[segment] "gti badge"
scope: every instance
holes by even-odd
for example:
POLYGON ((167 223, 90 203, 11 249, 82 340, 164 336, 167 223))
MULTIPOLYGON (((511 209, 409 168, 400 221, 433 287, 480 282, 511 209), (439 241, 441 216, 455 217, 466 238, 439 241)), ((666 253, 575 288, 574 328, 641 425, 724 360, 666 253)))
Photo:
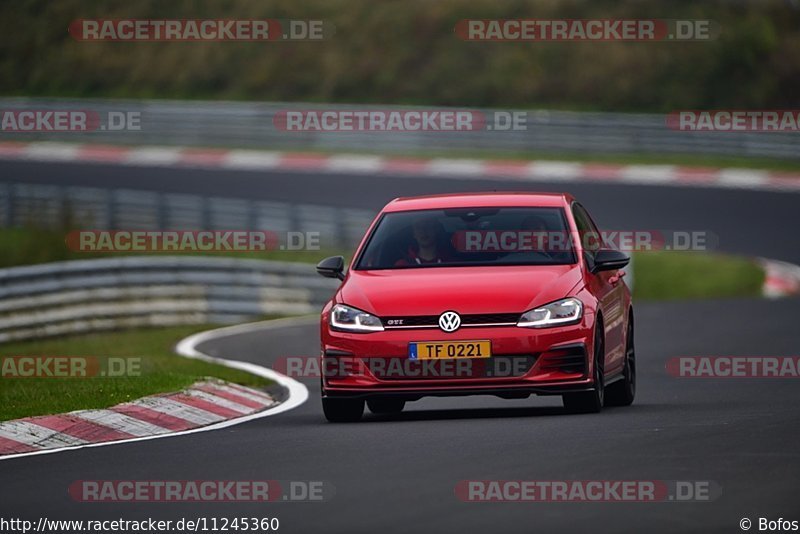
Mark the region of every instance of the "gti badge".
POLYGON ((440 315, 438 322, 440 329, 445 332, 453 332, 457 330, 461 325, 461 319, 459 315, 455 312, 451 311, 446 311, 440 315))

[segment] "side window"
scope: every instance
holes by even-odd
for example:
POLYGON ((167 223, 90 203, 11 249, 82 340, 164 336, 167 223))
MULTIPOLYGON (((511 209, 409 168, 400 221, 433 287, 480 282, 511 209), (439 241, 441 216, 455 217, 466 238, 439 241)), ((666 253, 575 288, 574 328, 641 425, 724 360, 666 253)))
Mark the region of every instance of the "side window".
POLYGON ((573 216, 574 216, 583 248, 590 256, 594 257, 594 254, 601 248, 602 242, 601 236, 599 231, 584 208, 580 204, 576 203, 572 207, 573 216))

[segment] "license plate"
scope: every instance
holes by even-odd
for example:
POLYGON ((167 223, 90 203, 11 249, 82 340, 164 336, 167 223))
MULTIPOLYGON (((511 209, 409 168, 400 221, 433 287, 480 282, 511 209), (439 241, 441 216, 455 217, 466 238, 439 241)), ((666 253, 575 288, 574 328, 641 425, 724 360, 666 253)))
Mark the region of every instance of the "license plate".
POLYGON ((442 342, 433 341, 427 342, 413 342, 409 344, 409 359, 414 360, 451 359, 478 358, 487 358, 491 357, 491 343, 487 340, 479 340, 477 341, 464 341, 442 342))

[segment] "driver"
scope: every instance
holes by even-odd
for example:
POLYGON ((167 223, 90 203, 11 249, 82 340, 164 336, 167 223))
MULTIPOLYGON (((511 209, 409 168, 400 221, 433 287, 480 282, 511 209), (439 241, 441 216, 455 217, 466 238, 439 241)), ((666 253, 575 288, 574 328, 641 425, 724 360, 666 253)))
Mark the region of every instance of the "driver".
POLYGON ((438 220, 432 217, 426 217, 415 220, 412 225, 412 233, 414 241, 407 251, 404 257, 397 261, 395 265, 398 266, 432 264, 447 262, 453 259, 446 249, 442 244, 444 235, 444 231, 438 220))
POLYGON ((543 254, 549 257, 553 256, 553 250, 551 250, 547 224, 545 220, 537 215, 529 215, 523 219, 520 225, 520 231, 531 232, 532 236, 531 242, 535 251, 543 254))

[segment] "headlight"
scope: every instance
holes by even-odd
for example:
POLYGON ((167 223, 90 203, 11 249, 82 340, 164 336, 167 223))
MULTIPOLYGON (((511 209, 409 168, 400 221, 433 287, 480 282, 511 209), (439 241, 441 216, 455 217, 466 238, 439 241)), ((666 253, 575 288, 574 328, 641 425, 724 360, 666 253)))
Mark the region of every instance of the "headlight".
POLYGON ((337 329, 354 332, 371 332, 384 330, 381 320, 377 317, 358 309, 341 304, 337 304, 332 308, 330 316, 330 322, 331 326, 337 329))
POLYGON ((580 320, 582 316, 583 306, 582 302, 576 298, 566 298, 523 313, 516 326, 533 328, 553 326, 576 323, 580 320))

